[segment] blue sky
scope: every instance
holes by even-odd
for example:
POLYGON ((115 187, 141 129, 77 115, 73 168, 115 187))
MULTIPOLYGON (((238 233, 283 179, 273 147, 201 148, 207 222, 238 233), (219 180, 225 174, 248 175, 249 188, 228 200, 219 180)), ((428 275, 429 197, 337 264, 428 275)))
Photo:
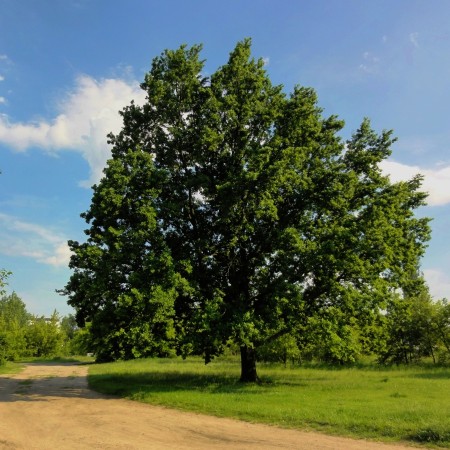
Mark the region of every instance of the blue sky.
POLYGON ((373 1, 351 0, 247 0, 208 1, 200 0, 40 0, 0 0, 0 197, 0 267, 14 272, 9 281, 9 290, 15 290, 26 303, 30 312, 47 315, 55 309, 62 314, 73 312, 55 290, 64 286, 69 276, 67 239, 83 240, 85 224, 78 215, 89 207, 92 184, 98 181, 109 152, 105 134, 120 130, 119 110, 131 101, 142 102, 143 96, 138 85, 150 67, 151 60, 167 48, 203 43, 207 74, 213 72, 226 61, 237 40, 252 37, 254 56, 265 58, 267 70, 273 82, 284 85, 287 93, 297 84, 315 88, 325 115, 336 114, 347 122, 342 137, 349 137, 367 115, 376 130, 393 129, 398 139, 391 158, 382 167, 395 180, 406 179, 419 172, 425 175, 424 189, 430 193, 429 204, 417 213, 432 217, 432 239, 421 266, 434 298, 450 297, 450 241, 447 237, 450 220, 450 3, 446 0, 381 0, 373 1))

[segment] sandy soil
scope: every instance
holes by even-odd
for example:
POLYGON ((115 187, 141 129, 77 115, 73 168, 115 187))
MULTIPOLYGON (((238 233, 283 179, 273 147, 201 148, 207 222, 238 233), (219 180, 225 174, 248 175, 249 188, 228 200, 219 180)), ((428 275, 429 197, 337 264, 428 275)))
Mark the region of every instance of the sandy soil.
POLYGON ((44 364, 28 364, 21 374, 0 376, 0 449, 187 449, 309 449, 357 450, 361 449, 396 450, 410 448, 398 445, 389 445, 327 436, 315 433, 295 431, 190 413, 142 404, 126 400, 103 396, 88 389, 86 376, 87 366, 71 364, 44 364))

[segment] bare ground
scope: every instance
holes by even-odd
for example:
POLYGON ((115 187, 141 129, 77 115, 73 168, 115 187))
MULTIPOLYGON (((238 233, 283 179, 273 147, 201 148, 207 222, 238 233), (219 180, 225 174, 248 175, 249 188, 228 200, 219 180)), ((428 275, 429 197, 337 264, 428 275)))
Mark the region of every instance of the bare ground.
POLYGON ((105 396, 89 390, 87 384, 87 366, 68 363, 48 364, 33 363, 27 365, 24 371, 18 374, 0 377, 0 449, 196 449, 200 450, 207 449, 276 449, 391 450, 412 449, 401 445, 392 445, 328 436, 316 433, 284 429, 168 409, 105 396))

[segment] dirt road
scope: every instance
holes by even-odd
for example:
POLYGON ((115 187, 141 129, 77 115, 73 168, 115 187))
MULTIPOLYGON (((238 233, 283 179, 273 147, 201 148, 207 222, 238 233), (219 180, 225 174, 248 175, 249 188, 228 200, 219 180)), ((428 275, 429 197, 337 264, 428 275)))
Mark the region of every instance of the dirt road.
POLYGON ((86 376, 87 366, 72 364, 33 364, 27 365, 24 371, 19 374, 0 377, 0 449, 59 449, 221 449, 273 449, 394 450, 410 448, 325 436, 320 434, 290 430, 189 413, 103 396, 88 389, 86 376))

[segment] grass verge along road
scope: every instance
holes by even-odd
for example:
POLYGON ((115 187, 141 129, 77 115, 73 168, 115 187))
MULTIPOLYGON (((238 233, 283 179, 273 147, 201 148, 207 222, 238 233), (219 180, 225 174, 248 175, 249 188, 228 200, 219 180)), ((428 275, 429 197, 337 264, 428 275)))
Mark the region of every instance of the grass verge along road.
POLYGON ((90 366, 89 383, 91 387, 103 393, 118 395, 143 402, 213 415, 307 430, 316 430, 330 434, 394 442, 399 441, 450 448, 450 369, 439 367, 420 367, 416 366, 396 368, 369 367, 363 368, 286 368, 279 366, 260 365, 259 372, 262 382, 258 384, 244 384, 239 382, 239 365, 237 361, 219 359, 206 366, 200 358, 189 358, 184 361, 180 359, 147 359, 90 366))

